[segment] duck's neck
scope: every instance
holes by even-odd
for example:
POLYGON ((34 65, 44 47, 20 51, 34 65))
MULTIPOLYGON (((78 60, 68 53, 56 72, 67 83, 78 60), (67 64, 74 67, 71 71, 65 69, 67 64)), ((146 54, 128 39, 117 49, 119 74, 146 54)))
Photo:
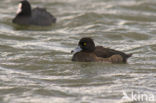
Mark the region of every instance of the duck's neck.
POLYGON ((88 53, 92 53, 96 50, 95 49, 91 49, 89 50, 81 50, 84 52, 88 53))
POLYGON ((23 16, 30 17, 31 15, 31 10, 29 11, 21 12, 16 16, 23 16))

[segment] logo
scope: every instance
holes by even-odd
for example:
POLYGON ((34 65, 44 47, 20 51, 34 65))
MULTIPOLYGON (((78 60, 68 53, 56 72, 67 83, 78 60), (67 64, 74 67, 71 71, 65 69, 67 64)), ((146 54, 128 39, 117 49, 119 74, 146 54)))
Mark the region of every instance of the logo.
POLYGON ((155 101, 155 96, 154 95, 150 93, 136 92, 132 91, 128 96, 128 93, 124 91, 123 92, 122 90, 123 94, 122 100, 131 101, 136 101, 141 102, 146 101, 150 102, 155 101))

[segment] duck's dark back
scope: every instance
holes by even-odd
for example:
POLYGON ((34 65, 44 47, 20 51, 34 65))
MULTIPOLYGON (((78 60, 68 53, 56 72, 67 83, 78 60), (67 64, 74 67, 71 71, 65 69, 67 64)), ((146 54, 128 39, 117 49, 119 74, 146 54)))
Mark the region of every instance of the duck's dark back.
POLYGON ((98 57, 107 58, 112 56, 113 55, 119 54, 120 55, 123 57, 123 62, 126 62, 129 57, 131 57, 132 54, 126 54, 120 51, 115 50, 107 48, 105 48, 102 46, 96 46, 96 48, 94 52, 95 52, 95 53, 98 57))
POLYGON ((38 25, 45 26, 51 25, 51 24, 56 22, 56 18, 52 15, 45 10, 47 9, 39 8, 34 8, 32 11, 31 23, 34 25, 38 25))

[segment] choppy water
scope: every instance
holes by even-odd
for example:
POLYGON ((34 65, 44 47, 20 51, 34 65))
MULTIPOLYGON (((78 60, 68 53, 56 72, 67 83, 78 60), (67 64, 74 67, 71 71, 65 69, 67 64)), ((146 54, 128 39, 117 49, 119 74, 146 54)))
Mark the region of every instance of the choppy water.
MULTIPOLYGON (((15 16, 18 0, 1 0, 0 7, 0 82, 0 103, 125 103, 125 100, 122 100, 123 92, 127 93, 130 98, 133 91, 137 95, 145 94, 154 96, 155 101, 152 103, 156 103, 156 29, 156 0, 35 0, 31 0, 33 7, 39 6, 44 7, 50 12, 58 18, 57 24, 45 30, 45 28, 25 28, 17 27, 11 23, 11 19, 15 16), (126 52, 127 53, 133 53, 134 55, 128 60, 128 64, 116 64, 94 63, 81 63, 71 62, 71 56, 70 51, 75 48, 79 39, 87 36, 92 37, 95 41, 96 45, 101 45, 126 52)), ((129 103, 137 103, 135 100, 129 103)), ((145 100, 140 103, 145 103, 145 100)))

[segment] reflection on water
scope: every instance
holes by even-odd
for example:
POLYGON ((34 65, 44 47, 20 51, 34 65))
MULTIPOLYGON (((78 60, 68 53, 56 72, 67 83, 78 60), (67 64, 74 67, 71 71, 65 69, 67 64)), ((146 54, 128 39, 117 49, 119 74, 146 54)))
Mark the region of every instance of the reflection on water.
MULTIPOLYGON (((155 15, 156 7, 155 8, 156 2, 153 0, 110 0, 59 0, 45 0, 31 1, 33 7, 39 6, 42 7, 46 7, 48 11, 56 16, 58 20, 57 24, 47 28, 37 27, 23 27, 12 24, 10 20, 14 17, 17 8, 18 0, 1 0, 0 9, 0 42, 1 40, 0 49, 0 101, 4 103, 74 103, 86 102, 89 103, 126 103, 121 98, 124 96, 123 91, 129 95, 133 92, 137 93, 152 94, 156 97, 156 75, 155 77, 156 69, 156 30, 155 32, 156 24, 156 13, 155 15), (133 53, 133 57, 128 60, 128 64, 117 64, 95 63, 81 63, 71 62, 71 56, 70 51, 76 46, 79 39, 87 36, 92 37, 95 41, 96 45, 101 45, 126 52, 127 53, 133 53)), ((134 100, 128 102, 132 103, 138 102, 134 100)))

